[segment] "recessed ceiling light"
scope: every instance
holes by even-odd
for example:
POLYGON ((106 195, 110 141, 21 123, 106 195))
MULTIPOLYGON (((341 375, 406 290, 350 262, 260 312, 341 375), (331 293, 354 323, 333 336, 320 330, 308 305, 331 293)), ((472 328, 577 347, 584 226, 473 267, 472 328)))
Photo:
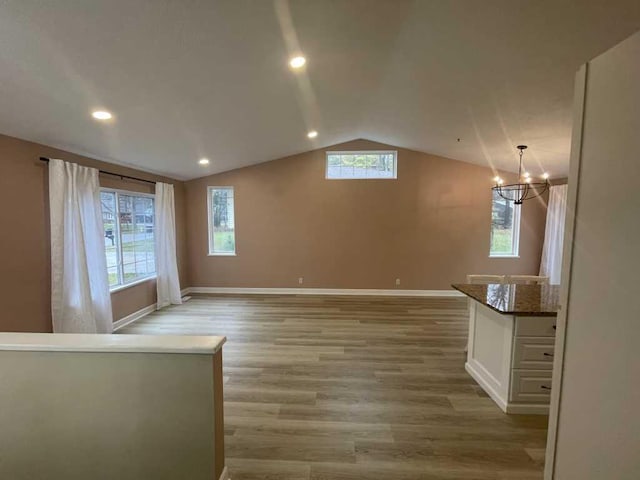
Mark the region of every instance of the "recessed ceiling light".
POLYGON ((316 138, 318 136, 318 132, 314 130, 309 132, 308 131, 307 137, 313 139, 311 138, 316 138))
POLYGON ((96 119, 101 120, 108 120, 112 118, 112 114, 110 112, 101 110, 97 110, 92 112, 92 116, 96 119))
POLYGON ((290 59, 289 64, 291 68, 296 69, 302 68, 306 63, 306 58, 303 56, 297 56, 290 59))
POLYGON ((209 159, 205 158, 201 158, 198 163, 201 165, 208 165, 210 163, 209 159))

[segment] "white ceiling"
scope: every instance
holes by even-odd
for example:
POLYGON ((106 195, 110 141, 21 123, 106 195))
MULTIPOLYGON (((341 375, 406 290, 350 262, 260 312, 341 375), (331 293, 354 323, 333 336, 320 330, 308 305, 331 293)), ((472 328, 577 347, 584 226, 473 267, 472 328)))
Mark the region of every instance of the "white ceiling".
POLYGON ((573 78, 578 66, 640 29, 640 0, 414 0, 292 0, 285 2, 266 0, 0 0, 0 132, 181 179, 188 179, 359 138, 363 138, 509 170, 517 167, 515 145, 527 143, 529 168, 559 176, 567 172, 570 137, 573 78), (287 68, 287 58, 299 47, 309 60, 305 72, 295 74, 287 68), (99 106, 114 112, 116 119, 110 124, 97 123, 88 114, 99 106), (203 155, 212 161, 207 168, 196 163, 203 155), (319 130, 316 140, 306 139, 307 130, 319 130))

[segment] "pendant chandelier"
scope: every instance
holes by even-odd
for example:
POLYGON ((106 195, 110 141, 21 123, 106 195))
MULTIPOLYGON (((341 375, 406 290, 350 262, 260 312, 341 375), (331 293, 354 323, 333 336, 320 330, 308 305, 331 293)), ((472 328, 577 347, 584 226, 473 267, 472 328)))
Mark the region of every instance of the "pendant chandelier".
POLYGON ((516 146, 519 151, 519 162, 518 183, 508 184, 505 185, 503 179, 498 176, 494 178, 495 184, 492 190, 497 193, 503 198, 519 206, 523 201, 535 198, 541 195, 547 191, 550 185, 548 180, 549 176, 546 172, 542 176, 543 181, 534 182, 528 171, 523 171, 523 155, 524 151, 528 147, 525 145, 516 146))

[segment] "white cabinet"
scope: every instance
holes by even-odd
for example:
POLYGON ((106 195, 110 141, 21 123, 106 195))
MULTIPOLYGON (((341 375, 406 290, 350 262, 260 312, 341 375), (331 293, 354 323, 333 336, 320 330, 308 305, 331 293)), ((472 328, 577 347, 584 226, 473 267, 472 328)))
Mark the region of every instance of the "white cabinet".
POLYGON ((548 414, 554 353, 556 316, 522 316, 500 313, 472 299, 470 303, 470 323, 468 357, 465 367, 468 372, 506 413, 539 414, 548 414))

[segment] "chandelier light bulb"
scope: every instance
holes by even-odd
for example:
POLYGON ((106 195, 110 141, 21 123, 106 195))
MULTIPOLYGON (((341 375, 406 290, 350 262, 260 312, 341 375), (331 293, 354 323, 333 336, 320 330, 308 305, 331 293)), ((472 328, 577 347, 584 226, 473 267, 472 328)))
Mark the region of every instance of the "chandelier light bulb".
POLYGON ((542 178, 546 180, 549 179, 549 174, 548 172, 544 172, 542 175, 542 178))

